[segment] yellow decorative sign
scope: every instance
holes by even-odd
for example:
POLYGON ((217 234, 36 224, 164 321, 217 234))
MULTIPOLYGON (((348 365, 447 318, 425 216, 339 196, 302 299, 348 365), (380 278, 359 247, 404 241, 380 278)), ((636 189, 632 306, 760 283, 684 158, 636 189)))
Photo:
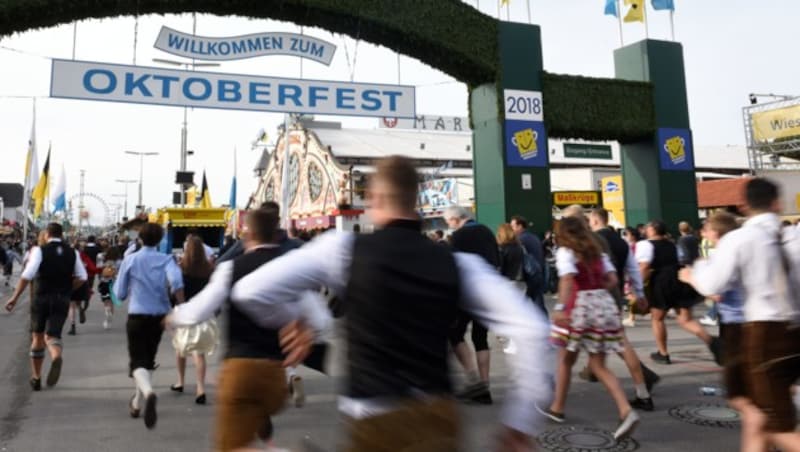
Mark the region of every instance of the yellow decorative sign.
POLYGON ((537 141, 538 133, 532 129, 528 128, 515 133, 513 137, 513 144, 517 147, 520 157, 524 160, 531 158, 535 158, 538 152, 537 145, 537 141))
POLYGON ((610 176, 601 179, 602 190, 602 199, 604 208, 608 210, 610 215, 610 223, 625 227, 625 207, 623 191, 623 183, 622 176, 610 176))
POLYGON ((553 192, 553 205, 560 207, 564 207, 576 204, 580 205, 591 206, 600 205, 601 203, 599 192, 591 191, 570 191, 566 192, 553 192))
POLYGON ((664 146, 665 150, 668 154, 673 164, 677 165, 683 163, 686 159, 685 140, 680 136, 675 136, 667 139, 664 146))
POLYGON ((800 136, 800 105, 796 105, 790 107, 755 113, 751 114, 752 127, 754 140, 758 142, 763 142, 783 138, 800 136))

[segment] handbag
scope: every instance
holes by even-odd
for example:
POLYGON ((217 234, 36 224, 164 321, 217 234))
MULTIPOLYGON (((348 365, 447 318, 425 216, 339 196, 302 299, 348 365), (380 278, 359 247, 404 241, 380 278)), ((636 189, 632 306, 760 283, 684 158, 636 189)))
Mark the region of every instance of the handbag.
POLYGON ((114 281, 112 280, 113 281, 109 281, 109 292, 111 300, 114 306, 122 306, 122 301, 118 299, 114 290, 114 281))
POLYGON ((196 353, 212 355, 219 344, 220 332, 216 320, 212 318, 194 325, 178 327, 175 329, 172 340, 173 347, 180 356, 186 356, 191 353, 196 353))

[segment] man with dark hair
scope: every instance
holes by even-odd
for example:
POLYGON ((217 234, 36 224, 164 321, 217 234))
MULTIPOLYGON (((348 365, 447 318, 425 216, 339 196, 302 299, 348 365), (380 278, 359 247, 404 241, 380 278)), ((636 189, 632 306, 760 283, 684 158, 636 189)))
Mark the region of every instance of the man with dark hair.
POLYGON ((5 306, 9 312, 13 310, 18 300, 30 282, 35 279, 35 294, 31 303, 31 326, 32 340, 30 354, 33 374, 30 383, 34 391, 41 391, 41 370, 45 354, 45 344, 50 354, 52 361, 46 382, 48 386, 54 386, 59 380, 63 361, 61 335, 68 312, 70 295, 73 289, 83 284, 87 279, 87 273, 76 251, 63 242, 63 230, 61 224, 49 223, 46 229, 47 244, 31 249, 29 258, 14 293, 5 306))
POLYGON ((274 243, 279 221, 277 209, 267 207, 248 212, 242 237, 245 249, 242 255, 218 264, 207 286, 187 303, 176 307, 168 322, 172 326, 186 326, 196 324, 210 318, 226 304, 229 321, 227 349, 221 372, 215 431, 215 450, 228 451, 247 447, 258 436, 268 441, 272 435, 272 418, 284 406, 287 390, 287 380, 282 364, 284 358, 279 342, 278 329, 292 317, 277 310, 266 316, 254 316, 252 309, 231 296, 231 287, 245 276, 283 253, 280 247, 274 243))
POLYGON ((743 423, 742 450, 768 450, 770 445, 783 450, 800 450, 800 433, 796 432, 796 412, 792 402, 792 386, 800 377, 800 327, 800 306, 798 302, 800 283, 800 238, 795 231, 782 228, 779 215, 783 206, 777 185, 765 178, 753 178, 746 185, 746 204, 749 218, 740 229, 725 234, 708 260, 682 272, 681 278, 692 283, 702 293, 709 296, 723 293, 740 283, 745 294, 744 311, 745 322, 742 329, 743 371, 747 398, 752 405, 742 411, 743 423))
POLYGON ((541 242, 537 236, 529 231, 529 223, 523 216, 515 215, 510 219, 510 224, 521 243, 527 255, 533 257, 534 262, 538 265, 538 269, 534 267, 534 274, 526 275, 526 281, 527 287, 526 294, 537 306, 547 316, 547 310, 544 302, 545 276, 544 272, 546 267, 544 255, 544 249, 541 242))
MULTIPOLYGON (((278 228, 275 233, 276 234, 275 243, 279 244, 283 252, 287 252, 297 248, 303 245, 303 241, 297 238, 290 237, 285 230, 278 228)), ((243 240, 239 240, 232 245, 226 252, 221 254, 216 260, 217 264, 231 260, 243 254, 245 248, 243 240)), ((280 207, 276 202, 268 201, 261 204, 258 210, 261 210, 273 213, 280 218, 280 207)), ((248 215, 255 210, 251 210, 246 214, 248 215)))
POLYGON ((144 424, 149 429, 154 428, 157 420, 156 407, 156 396, 152 387, 152 374, 155 369, 155 359, 163 332, 163 319, 171 308, 169 294, 173 294, 178 303, 183 303, 184 299, 182 274, 172 255, 160 253, 156 248, 163 238, 164 230, 159 224, 147 223, 141 227, 139 238, 142 242, 142 249, 124 259, 113 287, 116 297, 120 300, 128 299, 128 318, 126 326, 129 356, 129 376, 135 380, 135 393, 128 404, 131 417, 139 418, 142 399, 144 402, 144 424))
MULTIPOLYGON (((456 451, 459 426, 448 369, 448 331, 463 309, 497 333, 513 340, 520 348, 516 355, 507 355, 516 377, 501 418, 504 426, 498 450, 530 450, 540 416, 534 408, 549 399, 550 387, 543 364, 549 331, 545 317, 506 279, 482 258, 469 253, 452 253, 421 234, 421 223, 416 208, 418 174, 410 161, 402 156, 380 159, 369 182, 369 216, 377 229, 372 235, 330 232, 300 249, 267 263, 234 284, 231 297, 256 312, 273 312, 280 306, 290 306, 301 292, 325 285, 341 297, 346 314, 349 378, 345 395, 340 399, 339 408, 348 423, 349 451, 402 450, 456 451)), ((286 351, 302 357, 311 345, 303 338, 304 329, 292 323, 281 334, 286 351)))
POLYGON ((662 364, 672 364, 667 347, 667 331, 665 320, 667 311, 674 308, 678 314, 678 323, 681 328, 694 335, 704 342, 712 354, 716 363, 721 363, 721 343, 718 338, 710 335, 692 316, 692 307, 703 299, 691 286, 678 280, 678 271, 680 267, 679 257, 676 245, 667 238, 666 224, 658 219, 649 223, 646 228, 648 240, 640 242, 636 249, 636 258, 645 281, 649 281, 646 291, 651 313, 651 322, 657 349, 650 357, 654 362, 662 364))
POLYGON ((436 230, 434 233, 436 238, 436 242, 443 245, 447 245, 445 238, 444 232, 441 230, 436 230))

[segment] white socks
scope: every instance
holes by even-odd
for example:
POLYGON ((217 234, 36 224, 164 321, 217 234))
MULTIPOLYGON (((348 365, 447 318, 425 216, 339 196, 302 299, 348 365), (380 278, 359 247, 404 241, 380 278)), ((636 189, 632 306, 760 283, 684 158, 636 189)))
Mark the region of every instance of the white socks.
POLYGON ((138 368, 133 371, 133 377, 136 383, 137 388, 142 396, 146 397, 153 392, 151 381, 152 373, 146 369, 142 368, 138 368))
POLYGON ((646 384, 642 383, 643 384, 636 384, 635 387, 636 396, 641 399, 645 399, 650 398, 650 395, 646 387, 646 384))

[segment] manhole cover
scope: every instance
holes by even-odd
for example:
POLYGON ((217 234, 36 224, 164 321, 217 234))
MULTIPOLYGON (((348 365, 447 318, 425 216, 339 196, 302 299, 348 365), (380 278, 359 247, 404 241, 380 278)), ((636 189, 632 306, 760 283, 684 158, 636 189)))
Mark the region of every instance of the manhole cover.
POLYGON ((566 426, 546 431, 539 436, 538 441, 543 449, 552 452, 630 452, 638 449, 638 443, 630 437, 619 442, 615 441, 611 432, 591 427, 577 426, 566 426))
POLYGON ((732 429, 738 427, 740 422, 740 418, 738 413, 724 405, 716 403, 704 402, 696 402, 674 407, 669 410, 670 416, 685 422, 697 425, 732 429))

